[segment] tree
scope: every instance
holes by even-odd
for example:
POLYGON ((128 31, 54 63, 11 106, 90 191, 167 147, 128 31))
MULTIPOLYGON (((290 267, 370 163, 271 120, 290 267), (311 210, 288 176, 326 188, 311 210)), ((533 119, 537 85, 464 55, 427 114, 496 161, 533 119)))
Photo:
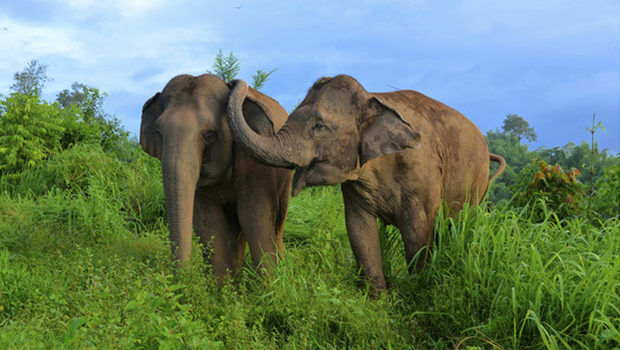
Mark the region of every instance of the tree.
POLYGON ((585 183, 595 183, 603 174, 605 169, 618 162, 618 157, 609 154, 606 149, 601 151, 596 143, 591 145, 585 140, 579 145, 569 141, 563 148, 557 147, 550 149, 543 147, 539 148, 534 152, 538 153, 538 158, 546 160, 550 164, 559 164, 566 168, 575 168, 580 169, 582 176, 581 180, 585 183))
POLYGON ((11 87, 12 92, 9 97, 0 96, 0 176, 11 174, 19 174, 26 167, 35 165, 52 156, 77 144, 88 144, 101 146, 104 151, 120 154, 123 142, 127 141, 129 133, 123 129, 116 118, 108 116, 103 110, 103 100, 107 96, 96 88, 77 83, 72 84, 72 91, 65 90, 60 93, 56 102, 50 104, 41 98, 42 90, 46 81, 50 80, 45 73, 46 67, 32 60, 23 71, 14 75, 15 82, 11 87))
POLYGON ((104 100, 108 95, 105 93, 101 93, 97 88, 74 82, 71 87, 72 91, 66 89, 60 92, 57 96, 57 101, 60 106, 66 109, 75 108, 78 110, 78 120, 71 124, 68 128, 77 132, 68 133, 63 140, 64 143, 78 143, 90 138, 93 133, 95 133, 104 150, 112 150, 118 142, 128 137, 129 133, 123 129, 118 120, 104 112, 103 107, 104 100), (80 124, 88 124, 88 128, 80 124))
POLYGON ((56 101, 64 108, 68 108, 70 105, 75 104, 79 106, 83 105, 87 97, 89 87, 83 84, 75 82, 71 86, 71 91, 66 89, 58 93, 56 101))
MULTIPOLYGON (((489 199, 492 201, 508 200, 513 196, 514 191, 509 189, 513 188, 518 180, 518 175, 525 166, 532 162, 536 155, 534 152, 529 152, 527 144, 521 144, 517 138, 510 134, 503 132, 489 130, 486 135, 487 144, 491 153, 495 153, 503 156, 507 164, 505 169, 501 176, 495 180, 493 184, 489 189, 489 199)), ((492 162, 492 167, 491 172, 495 172, 496 166, 492 162)))
MULTIPOLYGON (((564 169, 577 169, 581 174, 579 180, 585 183, 597 184, 590 189, 590 194, 601 185, 597 180, 601 177, 606 169, 614 164, 618 164, 618 156, 610 155, 607 150, 599 150, 598 146, 593 140, 591 145, 584 141, 580 145, 570 142, 562 147, 547 148, 543 146, 533 151, 528 151, 528 144, 521 144, 522 136, 532 141, 536 141, 536 135, 533 128, 529 127, 529 123, 516 114, 509 114, 503 122, 503 131, 489 131, 485 135, 490 152, 502 155, 508 164, 502 174, 489 189, 489 194, 488 198, 492 201, 508 200, 519 191, 517 184, 521 173, 529 166, 537 162, 544 161, 548 164, 560 165, 564 169), (586 171, 589 167, 590 171, 586 171)), ((596 125, 587 131, 596 130, 596 125)), ((492 163, 492 173, 496 167, 492 163)))
POLYGON ((106 93, 102 93, 96 88, 75 82, 71 85, 72 91, 66 89, 60 92, 57 96, 57 102, 64 108, 68 108, 72 105, 76 105, 81 110, 84 121, 89 123, 102 122, 110 117, 103 111, 104 98, 108 97, 106 93))
POLYGON ((534 128, 529 126, 529 123, 525 119, 520 116, 516 114, 509 114, 504 121, 502 128, 506 134, 514 135, 520 142, 522 138, 524 138, 531 142, 535 142, 537 140, 537 136, 534 131, 534 128))
MULTIPOLYGON (((240 71, 240 64, 238 59, 231 51, 227 57, 222 53, 222 49, 220 49, 214 60, 212 67, 213 71, 207 70, 207 73, 215 75, 227 82, 236 78, 240 71)), ((268 80, 270 75, 276 71, 276 69, 274 69, 268 73, 260 69, 252 77, 252 82, 251 87, 257 90, 260 90, 268 80)))
POLYGON ((21 72, 16 72, 14 75, 14 83, 9 89, 16 93, 21 94, 40 96, 42 92, 46 82, 52 80, 47 77, 46 72, 47 66, 39 64, 35 59, 29 62, 27 67, 21 72))
POLYGON ((14 93, 5 100, 0 100, 1 113, 0 122, 0 176, 20 173, 25 167, 34 165, 47 158, 60 149, 60 141, 65 130, 62 126, 63 112, 56 104, 51 105, 40 100, 40 96, 18 93, 14 93))

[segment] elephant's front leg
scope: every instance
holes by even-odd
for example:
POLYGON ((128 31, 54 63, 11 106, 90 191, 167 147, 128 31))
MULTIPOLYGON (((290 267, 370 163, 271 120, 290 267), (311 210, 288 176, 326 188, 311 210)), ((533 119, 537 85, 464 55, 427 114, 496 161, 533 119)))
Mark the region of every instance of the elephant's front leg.
POLYGON ((221 205, 213 202, 203 194, 197 191, 194 206, 194 218, 193 222, 194 228, 205 250, 204 253, 205 259, 211 263, 214 275, 218 277, 228 274, 234 274, 240 269, 245 253, 245 239, 240 234, 240 229, 237 223, 230 223, 225 212, 221 205))
POLYGON ((363 203, 360 203, 358 198, 343 192, 347 232, 350 242, 358 267, 362 269, 364 282, 369 284, 373 293, 378 294, 386 290, 387 286, 383 272, 380 241, 377 225, 376 217, 364 209, 363 203))

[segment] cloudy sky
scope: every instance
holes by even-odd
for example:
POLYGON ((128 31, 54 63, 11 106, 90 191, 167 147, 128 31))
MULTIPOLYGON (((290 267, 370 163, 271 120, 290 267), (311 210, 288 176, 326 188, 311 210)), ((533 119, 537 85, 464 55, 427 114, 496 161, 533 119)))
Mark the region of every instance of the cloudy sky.
POLYGON ((178 73, 201 74, 209 70, 218 51, 233 52, 240 60, 242 69, 239 77, 249 80, 257 69, 276 70, 262 91, 278 100, 289 111, 300 101, 316 78, 344 73, 354 76, 370 91, 383 92, 397 88, 417 90, 457 109, 471 119, 484 132, 499 129, 507 114, 521 114, 535 129, 539 139, 530 148, 563 146, 570 141, 578 143, 591 137, 585 129, 591 125, 593 112, 608 132, 596 134, 600 144, 614 153, 620 152, 620 2, 616 0, 470 0, 466 1, 396 0, 316 0, 306 1, 284 0, 186 1, 164 0, 3 0, 0 4, 0 94, 7 95, 15 72, 21 72, 33 58, 47 67, 47 75, 54 79, 45 86, 44 98, 50 101, 61 91, 78 82, 95 87, 108 94, 104 110, 120 119, 127 130, 138 134, 142 104, 178 73))

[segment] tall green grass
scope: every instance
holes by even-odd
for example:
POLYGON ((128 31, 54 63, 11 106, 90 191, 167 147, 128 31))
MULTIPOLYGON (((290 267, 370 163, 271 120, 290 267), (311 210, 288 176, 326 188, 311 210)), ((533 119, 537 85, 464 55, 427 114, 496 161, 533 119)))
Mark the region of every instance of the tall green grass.
POLYGON ((546 349, 569 348, 613 348, 619 345, 620 335, 620 298, 618 294, 620 283, 620 226, 617 220, 609 220, 600 231, 579 220, 560 222, 553 215, 537 225, 521 218, 518 212, 494 210, 489 213, 474 209, 466 209, 455 219, 443 219, 438 222, 439 239, 429 269, 417 278, 419 288, 430 287, 426 293, 433 318, 439 321, 438 334, 445 334, 460 328, 463 335, 479 336, 479 339, 490 339, 506 348, 542 348, 546 349))
POLYGON ((620 347, 620 222, 616 219, 593 224, 580 219, 559 221, 551 211, 546 211, 542 222, 534 223, 522 212, 504 209, 467 208, 454 218, 438 218, 435 244, 427 267, 418 274, 408 275, 399 232, 390 226, 380 226, 384 267, 390 287, 388 293, 375 300, 359 283, 358 273, 346 234, 341 195, 337 187, 310 188, 291 200, 285 232, 286 257, 271 278, 262 279, 247 265, 241 276, 217 286, 197 248, 192 251, 192 263, 184 270, 176 271, 170 261, 159 163, 138 152, 130 163, 109 157, 98 148, 77 148, 17 177, 0 179, 0 349, 449 349, 612 349, 620 347))

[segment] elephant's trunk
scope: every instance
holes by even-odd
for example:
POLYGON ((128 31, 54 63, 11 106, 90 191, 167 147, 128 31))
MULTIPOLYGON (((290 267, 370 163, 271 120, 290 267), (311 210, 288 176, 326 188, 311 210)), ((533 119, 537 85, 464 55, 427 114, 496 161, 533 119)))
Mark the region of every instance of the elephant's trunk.
POLYGON ((289 168, 306 165, 311 161, 308 156, 306 150, 301 142, 295 142, 295 138, 291 137, 291 133, 286 123, 273 138, 260 135, 252 130, 246 121, 243 112, 243 104, 248 92, 248 88, 247 83, 242 80, 235 80, 230 83, 234 84, 228 103, 227 112, 229 125, 235 139, 245 151, 258 161, 271 166, 289 168))
POLYGON ((182 266, 189 257, 191 250, 191 246, 192 228, 194 197, 200 169, 200 162, 195 159, 188 159, 187 154, 180 155, 178 152, 170 151, 164 151, 162 158, 162 168, 166 207, 167 211, 171 249, 173 258, 182 266))

